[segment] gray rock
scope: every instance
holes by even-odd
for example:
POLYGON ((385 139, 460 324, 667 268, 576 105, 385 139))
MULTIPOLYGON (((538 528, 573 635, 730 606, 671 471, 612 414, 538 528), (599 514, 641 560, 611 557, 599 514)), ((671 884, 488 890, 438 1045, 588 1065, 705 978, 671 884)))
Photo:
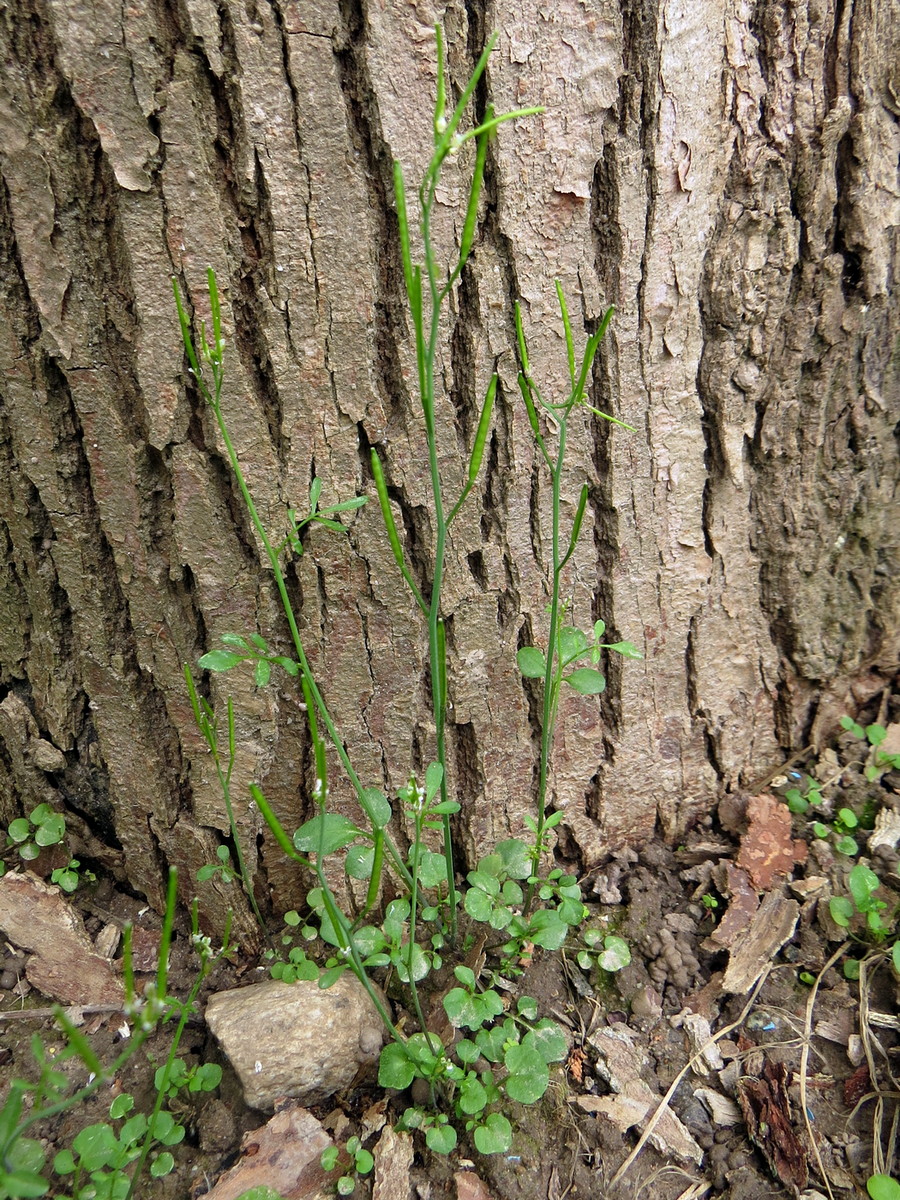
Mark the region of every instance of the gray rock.
POLYGON ((374 1069, 386 1034, 380 1017, 359 981, 348 971, 328 990, 319 989, 315 981, 300 981, 290 984, 271 981, 216 994, 207 1002, 206 1022, 239 1077, 248 1107, 271 1112, 278 1098, 292 1097, 304 1105, 319 1104, 374 1069))

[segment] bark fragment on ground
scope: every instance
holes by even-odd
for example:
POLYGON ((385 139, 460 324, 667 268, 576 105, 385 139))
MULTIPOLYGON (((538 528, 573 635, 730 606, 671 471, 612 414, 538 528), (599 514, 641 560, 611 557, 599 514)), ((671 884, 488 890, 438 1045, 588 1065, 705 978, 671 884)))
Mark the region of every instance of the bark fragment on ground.
POLYGON ((268 1187, 285 1200, 324 1200, 333 1193, 335 1173, 326 1173, 321 1166, 321 1154, 334 1143, 319 1123, 305 1108, 293 1106, 278 1113, 265 1125, 244 1135, 242 1142, 242 1157, 238 1164, 221 1177, 207 1196, 209 1200, 236 1200, 253 1187, 268 1187))
POLYGON ((10 872, 0 879, 0 928, 11 942, 32 954, 25 969, 28 982, 44 995, 70 1005, 116 1004, 124 1001, 124 987, 107 959, 96 952, 79 915, 57 887, 46 884, 30 873, 10 872))

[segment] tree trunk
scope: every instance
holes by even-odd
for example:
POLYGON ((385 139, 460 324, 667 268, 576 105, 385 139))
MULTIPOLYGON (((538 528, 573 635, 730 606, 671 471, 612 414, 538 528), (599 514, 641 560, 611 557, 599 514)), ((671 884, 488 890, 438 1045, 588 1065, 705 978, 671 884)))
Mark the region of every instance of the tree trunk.
MULTIPOLYGON (((582 625, 602 616, 613 635, 637 642, 644 662, 609 662, 606 696, 565 701, 552 788, 570 850, 587 864, 660 828, 674 839, 724 793, 761 777, 847 707, 851 680, 871 689, 898 656, 898 307, 892 299, 900 247, 900 2, 896 0, 553 0, 480 5, 319 0, 184 0, 179 5, 22 0, 1 12, 0 147, 3 256, 0 517, 0 820, 43 800, 65 807, 86 848, 159 905, 163 865, 178 864, 184 897, 198 891, 213 927, 233 894, 193 880, 229 827, 207 754, 194 725, 181 671, 229 632, 259 632, 286 652, 286 628, 214 425, 187 377, 169 281, 174 273, 201 320, 208 263, 219 275, 228 345, 224 410, 257 503, 276 538, 318 474, 325 504, 373 492, 367 450, 382 452, 413 564, 427 563, 432 537, 391 180, 394 158, 416 182, 429 154, 435 73, 433 24, 445 26, 452 89, 460 89, 488 32, 501 30, 478 105, 545 105, 546 113, 503 126, 492 146, 475 254, 461 281, 440 353, 438 420, 450 494, 461 485, 484 385, 496 367, 501 381, 483 478, 454 530, 447 585, 451 762, 467 853, 520 829, 533 804, 538 736, 533 699, 516 670, 515 649, 546 632, 549 492, 516 385, 512 302, 520 297, 535 373, 547 398, 563 399, 567 362, 553 280, 560 279, 582 339, 612 301, 617 312, 591 382, 592 403, 634 426, 633 434, 586 415, 576 431, 564 491, 567 514, 587 479, 593 528, 570 565, 571 614, 582 625)), ((424 634, 394 565, 376 502, 367 504, 340 535, 314 528, 291 579, 311 655, 345 743, 365 783, 392 791, 433 755, 424 634)), ((246 787, 256 779, 289 830, 303 819, 310 776, 305 726, 294 680, 256 691, 248 670, 205 683, 219 710, 233 693, 240 750, 234 783, 244 841, 284 909, 300 898, 300 885, 261 833, 246 787)), ((446 259, 461 228, 467 153, 439 191, 438 243, 446 259)), ((350 791, 334 772, 333 803, 350 806, 350 791)))

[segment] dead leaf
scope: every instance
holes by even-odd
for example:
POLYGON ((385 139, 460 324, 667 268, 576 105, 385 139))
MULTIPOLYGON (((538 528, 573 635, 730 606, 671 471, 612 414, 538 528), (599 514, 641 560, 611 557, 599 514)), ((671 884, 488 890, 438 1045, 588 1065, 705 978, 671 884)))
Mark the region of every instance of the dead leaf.
POLYGON ((737 1086, 738 1098, 751 1140, 758 1146, 776 1177, 789 1189, 797 1195, 808 1184, 808 1167, 807 1152, 797 1137, 792 1124, 788 1091, 791 1074, 784 1065, 766 1058, 759 1078, 740 1078, 737 1086))
POLYGON ((807 854, 806 843, 792 840, 792 819, 790 811, 782 800, 768 793, 762 793, 749 799, 747 810, 749 826, 742 838, 736 865, 747 871, 753 884, 758 891, 767 891, 775 879, 789 876, 795 864, 804 862, 807 854))

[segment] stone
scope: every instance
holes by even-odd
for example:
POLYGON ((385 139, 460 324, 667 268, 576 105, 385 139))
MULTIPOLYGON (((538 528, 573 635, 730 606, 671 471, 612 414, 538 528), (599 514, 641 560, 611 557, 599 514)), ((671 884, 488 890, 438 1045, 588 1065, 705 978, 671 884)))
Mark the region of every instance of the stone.
POLYGON ((289 984, 275 980, 215 994, 206 1007, 206 1022, 239 1077, 248 1107, 270 1112, 279 1098, 290 1097, 305 1106, 317 1105, 375 1070, 385 1036, 383 1022, 361 983, 348 970, 330 989, 320 989, 315 981, 299 981, 289 984))

